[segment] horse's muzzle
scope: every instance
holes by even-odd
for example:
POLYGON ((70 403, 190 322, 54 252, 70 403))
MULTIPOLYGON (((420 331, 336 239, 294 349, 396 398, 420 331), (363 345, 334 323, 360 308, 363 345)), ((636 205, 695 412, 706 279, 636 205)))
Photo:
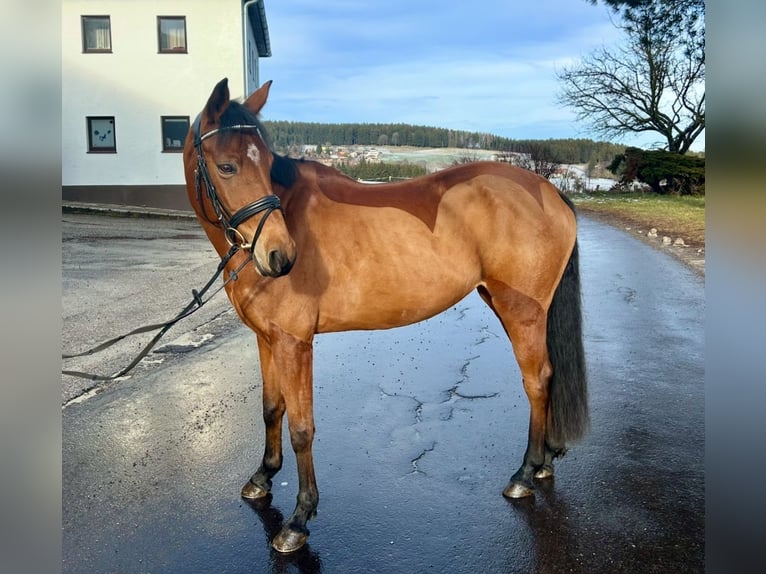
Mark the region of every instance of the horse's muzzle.
POLYGON ((280 250, 271 250, 268 255, 268 264, 265 266, 260 264, 254 253, 253 256, 253 261, 256 268, 261 275, 268 277, 280 277, 286 275, 292 269, 295 260, 295 256, 291 257, 286 253, 280 250))

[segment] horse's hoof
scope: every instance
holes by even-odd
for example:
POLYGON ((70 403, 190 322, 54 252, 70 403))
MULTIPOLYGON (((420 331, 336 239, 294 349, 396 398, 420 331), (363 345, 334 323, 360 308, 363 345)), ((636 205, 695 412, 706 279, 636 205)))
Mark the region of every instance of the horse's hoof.
POLYGON ((543 466, 534 474, 534 478, 539 479, 544 479, 553 477, 554 473, 552 467, 547 466, 543 466))
POLYGON ((515 499, 533 496, 535 491, 531 488, 520 483, 512 482, 504 489, 503 494, 506 498, 515 499))
POLYGON ((295 531, 285 527, 275 537, 271 544, 274 549, 281 553, 289 553, 297 550, 304 546, 308 539, 308 533, 295 531))
POLYGON ((250 500, 254 500, 264 498, 269 494, 269 490, 257 485, 252 482, 248 482, 242 489, 241 494, 242 498, 250 500))

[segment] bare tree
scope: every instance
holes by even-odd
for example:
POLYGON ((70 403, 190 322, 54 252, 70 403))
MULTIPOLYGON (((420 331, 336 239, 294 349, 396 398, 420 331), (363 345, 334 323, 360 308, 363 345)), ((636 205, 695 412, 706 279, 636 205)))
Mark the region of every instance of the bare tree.
POLYGON ((554 175, 561 165, 561 162, 550 146, 542 142, 535 142, 528 145, 533 164, 533 171, 538 174, 546 178, 549 178, 554 175))
POLYGON ((513 163, 515 154, 508 150, 501 150, 496 153, 497 161, 507 163, 513 163))
POLYGON ((481 159, 476 152, 470 153, 467 152, 457 157, 452 161, 451 166, 460 165, 472 163, 481 161, 481 159))
POLYGON ((561 162, 557 157, 550 146, 543 142, 536 142, 535 141, 525 143, 523 149, 509 156, 509 161, 514 165, 533 172, 546 178, 553 176, 561 166, 561 162))
POLYGON ((630 133, 653 132, 662 135, 667 151, 685 154, 705 127, 705 83, 704 0, 604 0, 621 14, 617 25, 626 35, 626 44, 614 49, 600 48, 585 57, 578 66, 566 68, 557 75, 563 87, 559 99, 561 103, 577 110, 577 118, 589 122, 596 134, 607 138, 618 137, 630 133))

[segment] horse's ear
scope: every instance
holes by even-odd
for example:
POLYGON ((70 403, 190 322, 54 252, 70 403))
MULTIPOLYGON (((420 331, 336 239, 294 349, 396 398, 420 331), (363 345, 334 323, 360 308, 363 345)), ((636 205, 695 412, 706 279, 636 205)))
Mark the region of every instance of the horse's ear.
POLYGON ((216 85, 205 107, 205 114, 207 121, 214 124, 217 123, 224 110, 227 106, 230 100, 230 93, 228 87, 228 78, 224 78, 216 85))
POLYGON ((265 104, 267 100, 272 80, 268 80, 261 87, 251 94, 244 104, 249 110, 256 114, 258 114, 265 104))

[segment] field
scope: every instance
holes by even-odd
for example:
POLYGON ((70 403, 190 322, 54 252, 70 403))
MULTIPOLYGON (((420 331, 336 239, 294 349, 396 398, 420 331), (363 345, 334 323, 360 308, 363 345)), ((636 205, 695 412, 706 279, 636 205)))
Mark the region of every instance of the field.
POLYGON ((663 196, 654 194, 595 192, 570 195, 579 212, 597 217, 641 233, 645 235, 650 229, 655 228, 659 237, 667 236, 674 240, 680 237, 689 248, 705 249, 705 196, 663 196))

